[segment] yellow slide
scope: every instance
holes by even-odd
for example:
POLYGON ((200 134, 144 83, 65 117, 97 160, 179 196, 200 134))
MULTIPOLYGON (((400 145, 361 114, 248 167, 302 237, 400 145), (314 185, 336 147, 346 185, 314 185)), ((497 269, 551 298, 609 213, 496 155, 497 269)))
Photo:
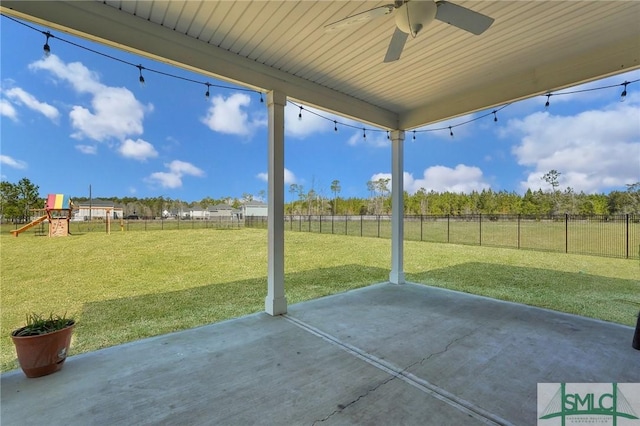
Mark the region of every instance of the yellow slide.
POLYGON ((23 226, 22 227, 15 230, 9 231, 17 237, 19 233, 23 232, 40 223, 47 219, 48 215, 44 215, 23 226))

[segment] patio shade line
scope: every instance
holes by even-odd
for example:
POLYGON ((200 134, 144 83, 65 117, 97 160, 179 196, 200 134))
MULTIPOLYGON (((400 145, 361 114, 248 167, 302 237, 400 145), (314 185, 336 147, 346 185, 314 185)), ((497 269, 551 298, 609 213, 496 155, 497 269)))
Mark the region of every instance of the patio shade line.
POLYGON ((495 415, 463 399, 456 396, 437 386, 406 371, 408 367, 403 368, 383 360, 369 353, 354 346, 344 342, 334 336, 316 328, 288 314, 282 314, 283 318, 301 329, 310 333, 343 350, 349 354, 364 361, 378 369, 392 376, 399 379, 423 392, 488 425, 493 425, 514 426, 510 422, 495 415))

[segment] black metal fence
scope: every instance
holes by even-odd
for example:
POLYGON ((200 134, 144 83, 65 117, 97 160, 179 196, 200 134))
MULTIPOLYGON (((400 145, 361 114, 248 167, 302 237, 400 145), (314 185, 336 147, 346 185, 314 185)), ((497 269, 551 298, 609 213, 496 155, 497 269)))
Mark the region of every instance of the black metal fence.
MULTIPOLYGON (((621 215, 593 216, 559 215, 541 217, 518 215, 448 215, 438 216, 430 215, 404 216, 404 239, 408 240, 477 245, 549 251, 635 259, 640 259, 640 216, 631 214, 621 215)), ((285 217, 285 228, 291 231, 325 233, 368 237, 391 238, 391 215, 334 216, 290 215, 285 217)), ((247 217, 244 225, 248 227, 267 227, 267 217, 247 217)))
MULTIPOLYGON (((519 215, 428 215, 404 216, 404 239, 408 240, 501 247, 559 252, 633 259, 640 259, 640 215, 629 214, 625 215, 587 216, 563 215, 539 217, 519 215)), ((365 237, 391 238, 391 215, 286 215, 284 228, 290 231, 336 234, 365 237)), ((247 217, 240 219, 233 217, 216 217, 205 220, 181 220, 169 219, 112 221, 111 232, 124 231, 179 230, 198 229, 223 229, 247 227, 267 228, 267 217, 247 217)), ((96 220, 89 222, 70 222, 70 233, 101 232, 106 231, 106 222, 96 220)), ((43 223, 27 231, 36 235, 47 235, 47 226, 43 223)), ((3 224, 3 232, 19 228, 19 224, 3 224)))

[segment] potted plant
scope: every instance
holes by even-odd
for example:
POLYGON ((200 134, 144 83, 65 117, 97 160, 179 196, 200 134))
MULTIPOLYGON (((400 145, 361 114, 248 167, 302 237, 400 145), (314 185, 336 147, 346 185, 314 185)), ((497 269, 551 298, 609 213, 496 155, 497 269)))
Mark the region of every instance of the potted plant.
POLYGON ((27 315, 26 325, 13 331, 11 337, 16 348, 18 362, 25 375, 30 378, 44 376, 55 372, 61 369, 69 351, 71 337, 75 324, 74 319, 56 315, 50 314, 48 318, 35 313, 27 315))

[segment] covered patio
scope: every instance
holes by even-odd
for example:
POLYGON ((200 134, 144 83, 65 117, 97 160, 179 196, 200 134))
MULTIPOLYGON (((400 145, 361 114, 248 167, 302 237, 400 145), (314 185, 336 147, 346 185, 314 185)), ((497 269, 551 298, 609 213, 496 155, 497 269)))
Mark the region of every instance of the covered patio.
MULTIPOLYGON (((537 383, 640 382, 640 353, 631 346, 633 331, 631 327, 420 285, 381 283, 369 287, 290 306, 288 314, 274 317, 262 313, 71 357, 60 372, 37 379, 26 379, 20 370, 2 375, 2 425, 53 424, 78 425, 205 425, 283 424, 288 425, 338 424, 405 425, 536 425, 538 404, 548 405, 549 401, 537 401, 537 383)), ((640 404, 640 395, 626 395, 632 404, 640 404)))
POLYGON ((50 420, 71 424, 306 424, 321 423, 344 424, 534 424, 536 413, 536 382, 639 382, 639 353, 630 347, 631 328, 405 283, 403 266, 403 148, 406 131, 443 120, 640 68, 640 2, 460 1, 456 4, 495 20, 480 36, 438 18, 407 41, 398 61, 383 62, 396 27, 393 15, 403 2, 387 6, 388 13, 366 21, 355 20, 341 31, 327 31, 325 26, 349 16, 364 16, 389 4, 383 1, 230 1, 210 2, 166 1, 2 1, 2 13, 266 93, 269 114, 268 199, 268 262, 265 313, 133 343, 71 358, 60 373, 30 382, 17 372, 2 375, 2 421, 7 424, 33 424, 50 420), (389 283, 288 307, 284 274, 284 108, 288 100, 346 117, 390 132, 393 212, 389 283))

